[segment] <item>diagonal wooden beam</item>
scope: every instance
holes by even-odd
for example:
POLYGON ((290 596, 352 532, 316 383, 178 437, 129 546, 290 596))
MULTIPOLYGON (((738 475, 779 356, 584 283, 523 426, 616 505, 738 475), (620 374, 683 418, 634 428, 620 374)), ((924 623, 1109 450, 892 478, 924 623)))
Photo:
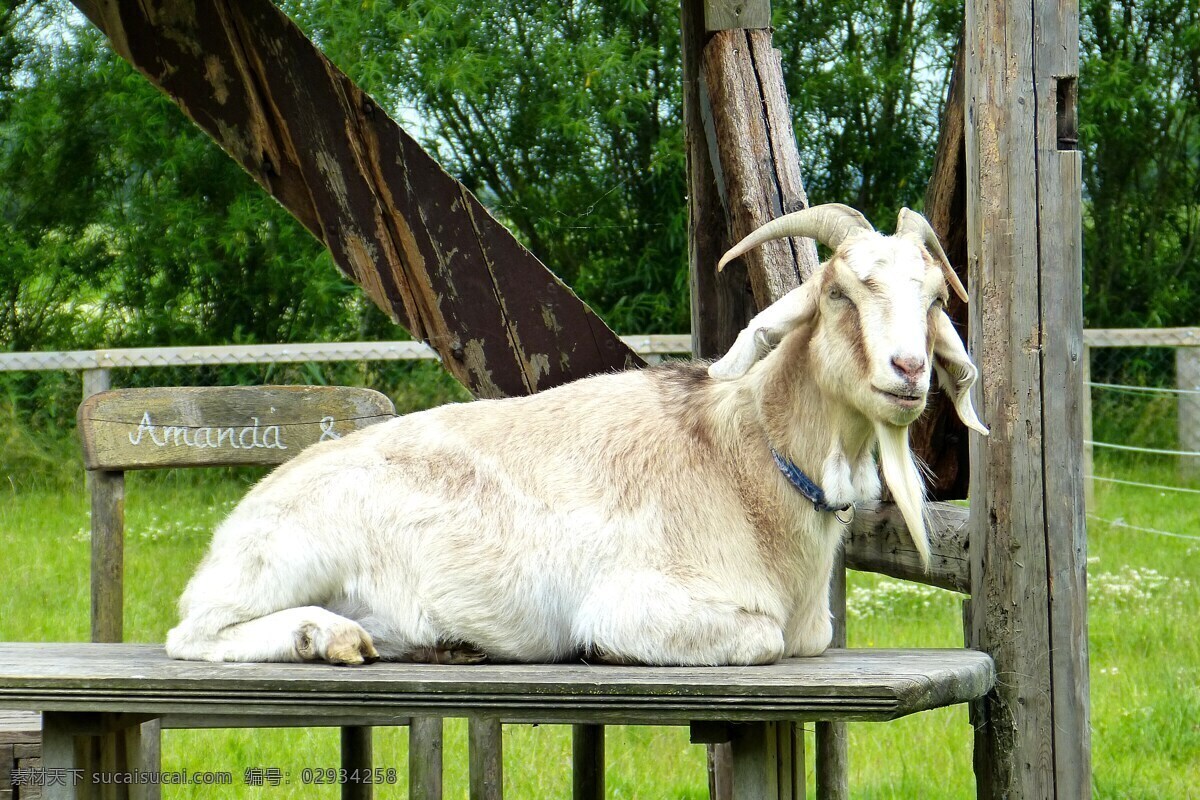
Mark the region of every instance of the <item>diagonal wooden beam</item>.
POLYGON ((107 35, 117 52, 165 93, 330 250, 338 267, 397 322, 438 350, 446 367, 477 396, 494 397, 526 394, 596 373, 643 363, 597 316, 487 212, 476 197, 454 179, 318 49, 270 0, 71 0, 107 35))

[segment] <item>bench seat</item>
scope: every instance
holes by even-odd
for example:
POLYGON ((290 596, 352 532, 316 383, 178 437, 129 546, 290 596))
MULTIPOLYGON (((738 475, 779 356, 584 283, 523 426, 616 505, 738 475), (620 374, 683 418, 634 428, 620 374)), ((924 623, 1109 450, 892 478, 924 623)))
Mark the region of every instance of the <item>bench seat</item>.
POLYGON ((994 668, 988 655, 971 650, 833 650, 813 659, 788 659, 771 666, 702 668, 642 667, 576 664, 459 666, 381 663, 352 668, 315 664, 218 664, 170 660, 157 645, 78 643, 62 644, 0 643, 0 708, 52 711, 129 713, 156 716, 190 715, 249 716, 293 715, 378 717, 382 715, 489 716, 512 722, 647 724, 687 724, 694 721, 755 722, 791 720, 885 720, 981 697, 994 685, 994 668))

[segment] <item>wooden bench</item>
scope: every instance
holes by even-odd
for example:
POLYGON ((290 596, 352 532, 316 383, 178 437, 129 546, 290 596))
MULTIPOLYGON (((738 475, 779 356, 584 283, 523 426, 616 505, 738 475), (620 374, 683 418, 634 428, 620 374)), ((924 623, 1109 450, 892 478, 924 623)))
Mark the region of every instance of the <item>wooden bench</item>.
MULTIPOLYGON (((213 715, 232 720, 277 715, 309 717, 460 716, 507 722, 691 725, 695 742, 731 741, 735 798, 792 798, 803 797, 803 738, 795 729, 796 722, 833 719, 879 721, 982 697, 995 680, 991 658, 971 650, 833 650, 813 659, 789 659, 769 667, 649 668, 575 664, 458 666, 381 663, 350 669, 317 664, 218 664, 172 661, 157 645, 0 643, 0 707, 44 712, 43 767, 63 775, 79 776, 73 737, 135 725, 152 718, 174 719, 213 715)), ((46 798, 75 798, 80 785, 44 786, 46 798)), ((212 769, 230 771, 235 785, 242 781, 241 765, 213 765, 212 769)))
MULTIPOLYGON (((370 768, 369 725, 413 722, 409 761, 410 794, 424 800, 441 797, 441 716, 465 716, 470 720, 471 798, 499 798, 502 793, 502 722, 568 723, 575 726, 574 795, 579 800, 603 797, 603 725, 608 724, 690 725, 693 742, 727 746, 735 798, 794 798, 803 796, 804 751, 795 723, 806 721, 884 720, 982 697, 995 683, 991 658, 971 650, 832 650, 817 659, 792 659, 770 667, 686 669, 573 665, 471 666, 378 664, 352 670, 313 664, 217 664, 171 661, 157 644, 0 644, 0 708, 44 712, 44 767, 78 778, 76 785, 45 786, 46 796, 89 796, 91 773, 129 767, 158 770, 158 727, 343 726, 343 769, 370 768), (81 737, 124 748, 123 758, 89 756, 74 740, 81 737)), ((373 392, 325 387, 231 387, 214 389, 157 389, 104 392, 88 398, 80 407, 79 422, 93 498, 93 634, 97 642, 121 641, 124 469, 281 463, 308 443, 392 416, 391 403, 373 392)), ((869 563, 876 548, 904 549, 886 514, 864 514, 849 544, 849 561, 869 563)), ((965 581, 957 561, 939 559, 925 580, 958 588, 965 581)), ((370 797, 370 784, 343 786, 343 797, 370 797)), ((129 797, 155 798, 157 785, 131 786, 129 797)), ((229 765, 203 765, 209 769, 232 772, 235 783, 244 777, 229 765)), ((892 554, 892 570, 901 569, 908 560, 892 554)))

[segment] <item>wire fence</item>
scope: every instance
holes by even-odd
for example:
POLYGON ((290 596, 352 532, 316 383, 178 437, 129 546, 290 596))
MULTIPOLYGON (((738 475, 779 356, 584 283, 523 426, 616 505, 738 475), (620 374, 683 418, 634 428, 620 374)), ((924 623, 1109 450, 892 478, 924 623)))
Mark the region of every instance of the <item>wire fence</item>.
POLYGON ((1200 328, 1137 330, 1094 330, 1085 332, 1086 397, 1084 446, 1089 520, 1114 530, 1200 542, 1200 477, 1200 328), (1124 509, 1106 502, 1105 514, 1097 514, 1096 485, 1134 493, 1121 495, 1130 505, 1140 492, 1166 498, 1172 509, 1183 509, 1185 530, 1169 530, 1159 526, 1132 523, 1124 518, 1124 509))

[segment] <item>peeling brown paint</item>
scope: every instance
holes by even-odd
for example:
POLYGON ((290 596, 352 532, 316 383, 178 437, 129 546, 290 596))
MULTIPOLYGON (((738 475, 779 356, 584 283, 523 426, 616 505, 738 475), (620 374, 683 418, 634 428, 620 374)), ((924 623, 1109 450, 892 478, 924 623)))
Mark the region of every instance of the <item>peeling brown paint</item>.
POLYGON ((541 312, 543 321, 546 327, 556 333, 562 332, 562 327, 555 316, 553 308, 547 304, 541 304, 541 312))
POLYGON ((530 356, 527 362, 530 370, 532 371, 535 383, 542 375, 550 373, 550 360, 547 354, 536 353, 530 356))
POLYGON ((216 57, 210 54, 204 57, 205 71, 205 78, 213 87, 214 97, 217 103, 223 105, 229 100, 229 79, 225 72, 222 62, 216 57))
POLYGON ((348 191, 345 177, 337 160, 327 152, 319 149, 314 155, 316 165, 321 174, 326 180, 326 187, 331 190, 340 204, 348 204, 348 191))
POLYGON ((492 380, 492 372, 488 368, 486 354, 482 341, 477 339, 470 339, 463 348, 463 363, 477 381, 480 388, 478 396, 486 398, 497 398, 506 396, 492 380))
POLYGON ((378 304, 380 299, 386 297, 374 265, 376 258, 372 252, 375 248, 357 233, 349 233, 344 236, 348 259, 353 268, 355 277, 368 296, 378 304))

